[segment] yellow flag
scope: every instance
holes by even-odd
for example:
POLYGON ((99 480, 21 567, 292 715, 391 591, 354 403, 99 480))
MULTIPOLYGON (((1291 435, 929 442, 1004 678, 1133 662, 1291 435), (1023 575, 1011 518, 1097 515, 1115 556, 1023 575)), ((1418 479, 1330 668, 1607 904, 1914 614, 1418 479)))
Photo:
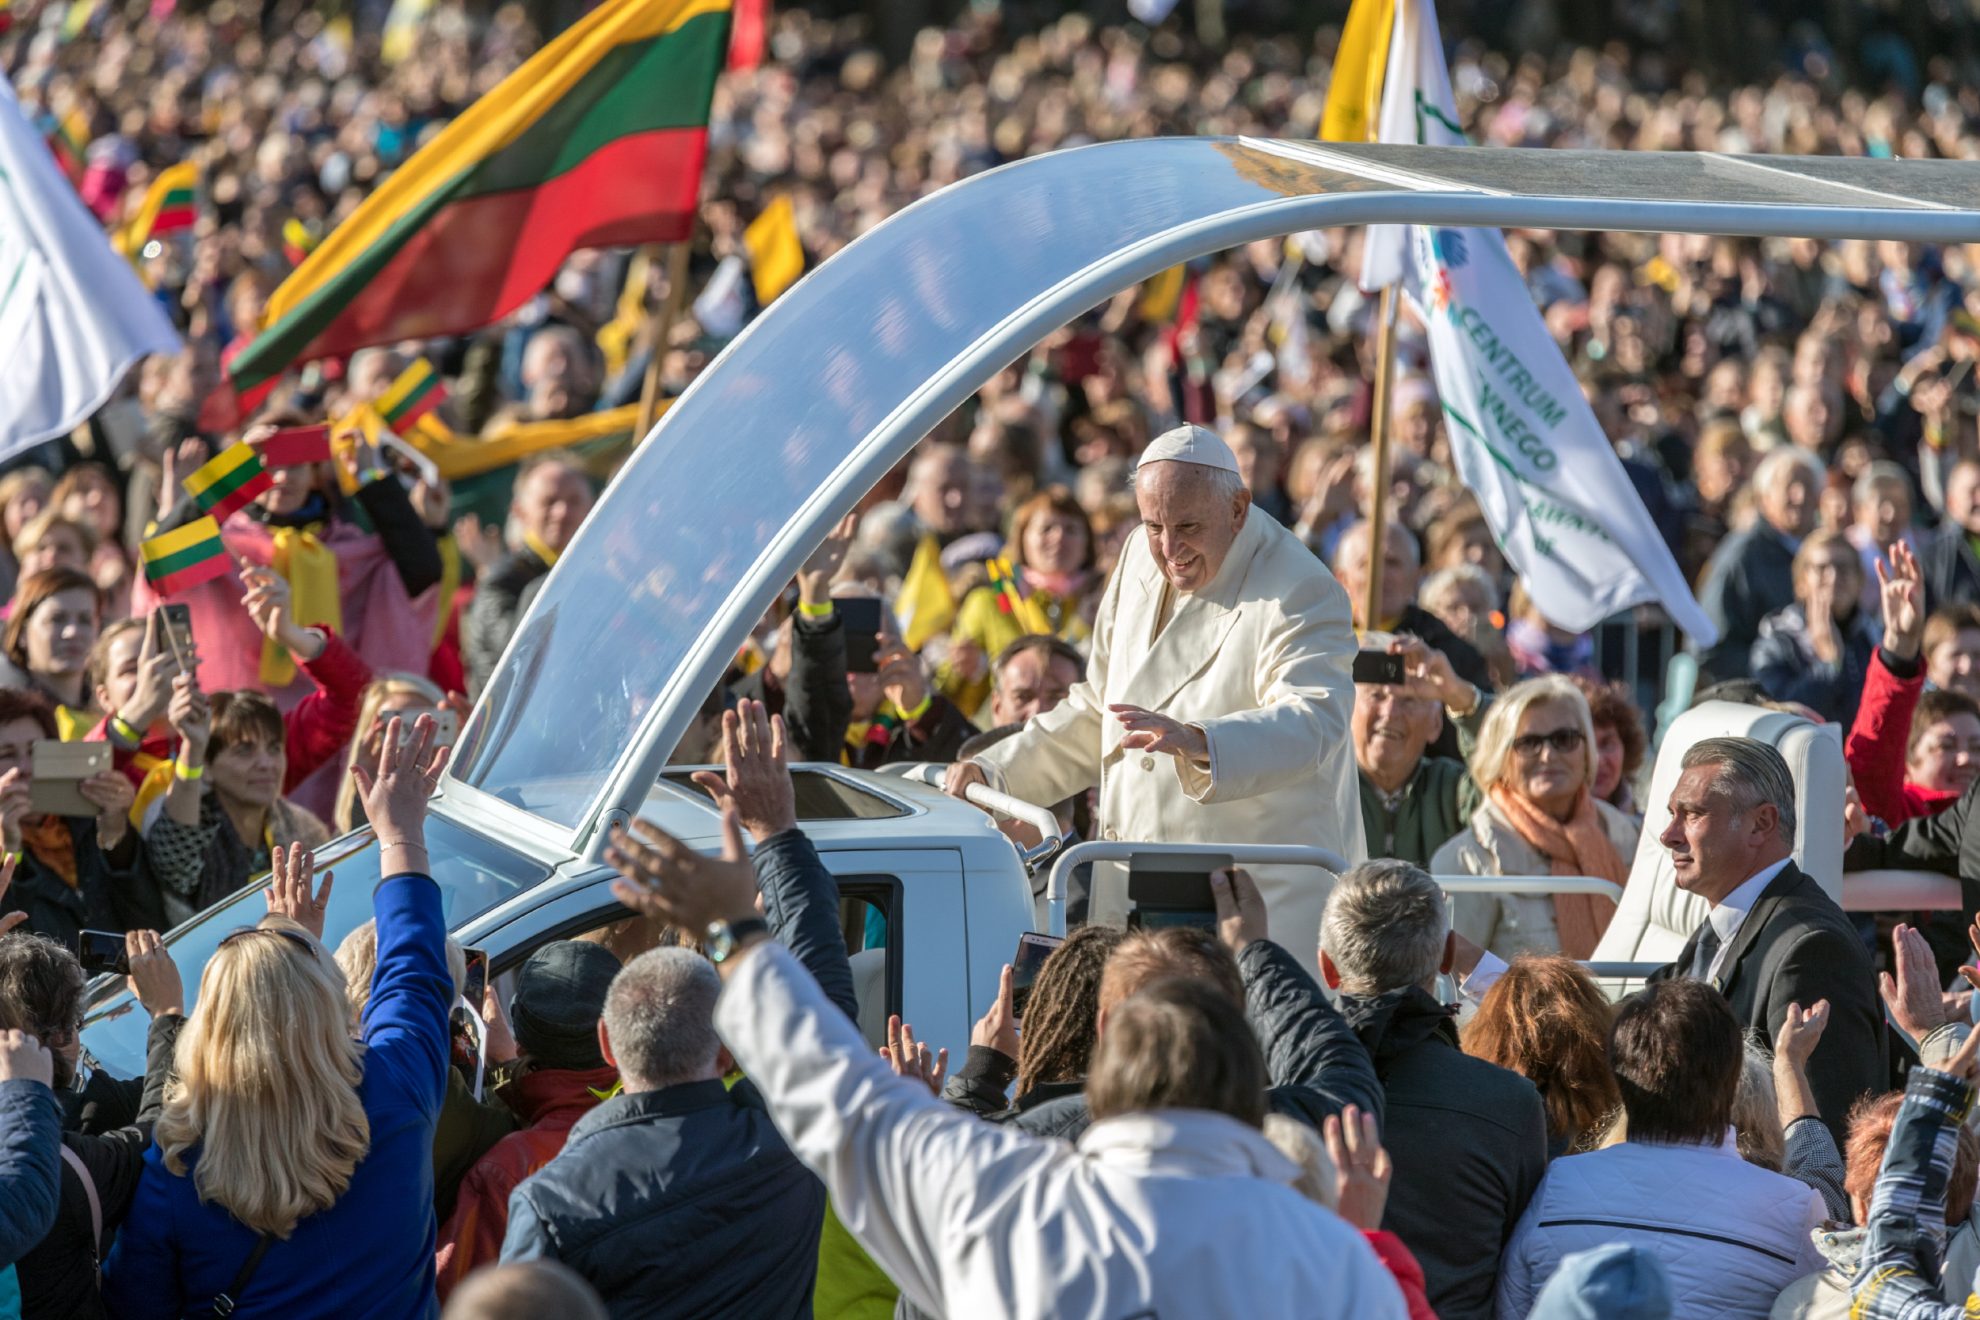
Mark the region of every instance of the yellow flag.
POLYGON ((1144 321, 1161 324, 1176 320, 1187 273, 1186 265, 1177 265, 1145 282, 1138 304, 1138 313, 1144 321))
POLYGON ((1353 0, 1336 54, 1320 132, 1322 141, 1362 142, 1373 140, 1383 89, 1385 67, 1395 14, 1395 0, 1353 0))
POLYGON ((788 195, 778 195, 744 231, 744 244, 749 255, 753 282, 759 305, 766 307, 804 273, 805 259, 792 204, 788 195))
POLYGON ((940 547, 934 536, 925 536, 919 544, 897 597, 895 611, 903 631, 903 640, 909 649, 918 651, 931 639, 953 628, 956 611, 954 595, 940 561, 940 547))
POLYGON ((631 344, 646 319, 646 296, 651 260, 643 249, 635 253, 628 265, 626 278, 617 302, 614 317, 597 331, 595 339, 604 357, 607 377, 616 376, 624 367, 629 355, 631 344))

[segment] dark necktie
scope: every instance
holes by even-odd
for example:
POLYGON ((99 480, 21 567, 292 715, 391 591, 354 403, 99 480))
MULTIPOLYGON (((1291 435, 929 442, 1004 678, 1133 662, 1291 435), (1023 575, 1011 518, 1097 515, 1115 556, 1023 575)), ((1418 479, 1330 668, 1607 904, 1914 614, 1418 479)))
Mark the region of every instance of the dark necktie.
POLYGON ((1721 940, 1715 928, 1708 919, 1701 930, 1690 971, 1691 978, 1709 982, 1713 963, 1721 947, 1721 940))

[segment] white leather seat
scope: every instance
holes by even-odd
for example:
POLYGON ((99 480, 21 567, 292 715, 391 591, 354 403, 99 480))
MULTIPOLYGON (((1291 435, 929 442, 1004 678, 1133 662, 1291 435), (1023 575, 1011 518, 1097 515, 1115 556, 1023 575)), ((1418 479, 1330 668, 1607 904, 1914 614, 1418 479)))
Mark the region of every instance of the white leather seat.
POLYGON ((1671 820, 1667 802, 1680 775, 1683 753, 1701 739, 1724 736, 1750 737, 1774 746, 1784 757, 1794 782, 1797 833, 1793 860, 1840 903, 1842 894, 1843 814, 1846 780, 1839 725, 1818 726, 1798 716, 1730 702, 1709 702, 1685 713, 1665 733, 1651 780, 1640 841, 1617 913, 1592 956, 1596 962, 1669 962, 1706 915, 1706 902, 1677 888, 1668 854, 1658 839, 1671 820))

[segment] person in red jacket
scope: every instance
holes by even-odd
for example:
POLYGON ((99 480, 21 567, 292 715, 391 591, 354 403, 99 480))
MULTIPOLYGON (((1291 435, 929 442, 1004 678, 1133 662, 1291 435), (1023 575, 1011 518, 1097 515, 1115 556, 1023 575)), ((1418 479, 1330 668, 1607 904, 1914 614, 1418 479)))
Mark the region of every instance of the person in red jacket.
POLYGON ((1845 742, 1845 755, 1865 810, 1893 827, 1907 820, 1944 810, 1960 797, 1980 773, 1980 706, 1964 694, 1940 689, 1924 694, 1925 672, 1921 651, 1925 620, 1921 571, 1909 550, 1900 543, 1893 546, 1889 566, 1880 560, 1877 568, 1885 622, 1883 639, 1869 666, 1861 703, 1845 742))
POLYGON ((621 968, 620 960, 602 945, 580 940, 559 940, 537 949, 520 969, 509 1015, 523 1070, 496 1092, 526 1126, 502 1139, 471 1168, 461 1184, 453 1215, 439 1232, 436 1260, 437 1288, 442 1302, 475 1267, 497 1262, 507 1229, 510 1193, 559 1154, 573 1125, 588 1111, 619 1090, 619 1075, 606 1061, 600 1047, 598 1025, 612 981, 621 968))
MULTIPOLYGON (((146 618, 122 620, 105 630, 92 653, 89 668, 96 704, 108 713, 85 737, 111 743, 114 763, 139 788, 131 819, 140 824, 150 804, 168 788, 175 737, 164 719, 179 664, 162 630, 163 620, 156 612, 146 618)), ((287 580, 267 569, 250 566, 242 572, 250 587, 241 604, 265 635, 285 647, 318 688, 284 716, 285 739, 284 795, 343 750, 355 729, 363 694, 373 675, 367 663, 331 629, 296 627, 289 610, 290 590, 287 580)))

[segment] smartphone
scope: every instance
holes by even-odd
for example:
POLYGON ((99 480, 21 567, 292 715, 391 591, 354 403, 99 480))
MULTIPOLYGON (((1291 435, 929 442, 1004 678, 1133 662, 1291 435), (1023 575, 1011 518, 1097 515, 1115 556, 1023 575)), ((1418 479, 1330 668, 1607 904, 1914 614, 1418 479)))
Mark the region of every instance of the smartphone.
POLYGON ((1352 670, 1352 681, 1357 684, 1399 685, 1405 681, 1404 657, 1383 651, 1359 650, 1355 657, 1352 670))
POLYGON ((1064 939, 1034 932, 1026 932, 1020 936, 1019 944, 1012 961, 1012 1004, 1014 1016, 1021 1023, 1030 990, 1040 970, 1053 950, 1064 943, 1064 939))
MULTIPOLYGON (((409 744, 413 736, 418 717, 423 714, 432 716, 436 725, 434 747, 451 746, 459 735, 459 716, 454 710, 446 708, 428 708, 393 712, 401 721, 399 743, 401 748, 409 744)), ((389 720, 393 715, 381 715, 380 719, 389 720)))
POLYGON ((1197 855, 1149 852, 1136 855, 1129 863, 1128 896, 1132 906, 1128 919, 1129 929, 1157 929, 1170 926, 1192 926, 1215 929, 1216 909, 1210 882, 1211 872, 1230 869, 1233 864, 1229 855, 1197 855))
POLYGON ((84 929, 79 932, 78 958, 85 975, 91 977, 105 973, 128 975, 130 970, 125 939, 121 933, 84 929))
POLYGON ((488 955, 484 949, 466 948, 464 952, 466 968, 463 983, 462 998, 478 1012, 485 996, 488 980, 488 955))
POLYGON ((882 601, 877 597, 844 597, 833 602, 844 626, 848 673, 876 673, 880 633, 883 615, 882 601))
POLYGON ((162 618, 165 628, 164 641, 172 651, 182 671, 189 669, 189 661, 193 654, 193 637, 191 611, 188 604, 181 602, 166 602, 159 606, 157 612, 162 618))
POLYGON ((32 747, 32 778, 29 783, 30 805, 36 812, 66 818, 95 818, 102 810, 79 792, 82 782, 112 769, 112 752, 108 743, 97 741, 64 742, 57 740, 37 740, 32 747))

